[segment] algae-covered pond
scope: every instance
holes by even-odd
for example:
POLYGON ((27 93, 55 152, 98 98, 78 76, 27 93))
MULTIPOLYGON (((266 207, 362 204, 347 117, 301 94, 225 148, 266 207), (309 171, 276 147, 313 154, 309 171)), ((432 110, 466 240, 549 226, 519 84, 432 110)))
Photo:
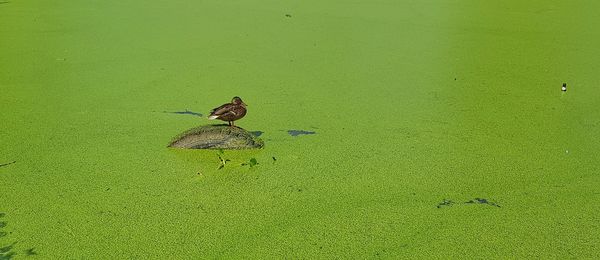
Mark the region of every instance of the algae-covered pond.
POLYGON ((7 0, 0 3, 0 258, 87 259, 312 258, 590 258, 600 258, 598 223, 600 219, 600 87, 600 20, 596 17, 600 4, 595 1, 390 1, 33 1, 7 0), (230 100, 239 95, 248 105, 248 114, 235 124, 261 137, 264 149, 235 151, 167 149, 170 139, 188 129, 213 122, 206 119, 209 110, 230 100), (568 91, 561 92, 562 83, 567 83, 568 91))

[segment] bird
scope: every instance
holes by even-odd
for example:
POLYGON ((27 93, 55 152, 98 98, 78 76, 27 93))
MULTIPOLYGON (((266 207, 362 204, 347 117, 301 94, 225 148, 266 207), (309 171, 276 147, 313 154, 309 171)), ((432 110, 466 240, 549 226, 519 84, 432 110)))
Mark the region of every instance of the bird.
POLYGON ((564 92, 567 90, 567 84, 565 83, 563 83, 561 90, 564 92))
POLYGON ((241 98, 237 96, 232 98, 231 103, 224 104, 218 107, 213 109, 208 117, 209 120, 217 119, 228 122, 229 126, 234 126, 234 121, 238 120, 244 117, 247 111, 246 108, 247 105, 243 102, 241 98))

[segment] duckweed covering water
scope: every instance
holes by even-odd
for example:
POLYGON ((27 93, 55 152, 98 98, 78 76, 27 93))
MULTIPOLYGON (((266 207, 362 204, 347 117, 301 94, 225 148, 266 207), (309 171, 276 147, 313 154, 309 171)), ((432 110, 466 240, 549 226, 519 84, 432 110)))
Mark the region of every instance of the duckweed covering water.
POLYGON ((483 258, 600 258, 598 231, 600 123, 599 37, 598 1, 242 1, 179 1, 149 2, 143 1, 4 1, 0 6, 0 163, 18 162, 0 168, 0 198, 2 255, 20 258, 33 254, 45 259, 134 258, 483 258), (187 129, 208 123, 205 118, 158 112, 187 110, 203 114, 237 94, 249 104, 247 116, 235 124, 247 129, 260 129, 266 145, 262 150, 228 151, 193 151, 164 148, 169 139, 187 129), (292 137, 287 129, 318 129, 316 135, 292 137), (502 207, 486 205, 473 198, 483 198, 502 207), (562 82, 568 83, 568 92, 561 92, 562 82), (229 161, 220 170, 220 157, 229 161), (437 208, 446 200, 456 204, 437 208), (256 159, 254 168, 244 164, 256 159))

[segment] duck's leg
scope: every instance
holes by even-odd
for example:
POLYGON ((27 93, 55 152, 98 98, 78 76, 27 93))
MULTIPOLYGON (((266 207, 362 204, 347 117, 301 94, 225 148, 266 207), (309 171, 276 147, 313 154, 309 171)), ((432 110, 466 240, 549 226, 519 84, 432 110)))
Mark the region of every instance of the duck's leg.
POLYGON ((231 121, 231 126, 235 126, 234 123, 234 121, 231 121))
POLYGON ((229 126, 232 126, 232 121, 228 121, 229 126))

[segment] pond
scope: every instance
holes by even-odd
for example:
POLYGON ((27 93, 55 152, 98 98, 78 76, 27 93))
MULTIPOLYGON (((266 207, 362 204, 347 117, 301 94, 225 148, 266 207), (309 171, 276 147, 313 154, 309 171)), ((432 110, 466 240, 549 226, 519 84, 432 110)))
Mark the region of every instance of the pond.
POLYGON ((600 37, 596 2, 524 1, 167 1, 91 1, 34 2, 9 0, 0 3, 0 221, 0 257, 91 258, 375 258, 599 258, 597 231, 599 200, 600 91, 598 74, 600 37), (239 95, 248 105, 248 115, 234 123, 262 138, 265 147, 254 150, 185 150, 166 148, 173 137, 191 128, 216 122, 207 120, 210 110, 229 101, 239 95))

